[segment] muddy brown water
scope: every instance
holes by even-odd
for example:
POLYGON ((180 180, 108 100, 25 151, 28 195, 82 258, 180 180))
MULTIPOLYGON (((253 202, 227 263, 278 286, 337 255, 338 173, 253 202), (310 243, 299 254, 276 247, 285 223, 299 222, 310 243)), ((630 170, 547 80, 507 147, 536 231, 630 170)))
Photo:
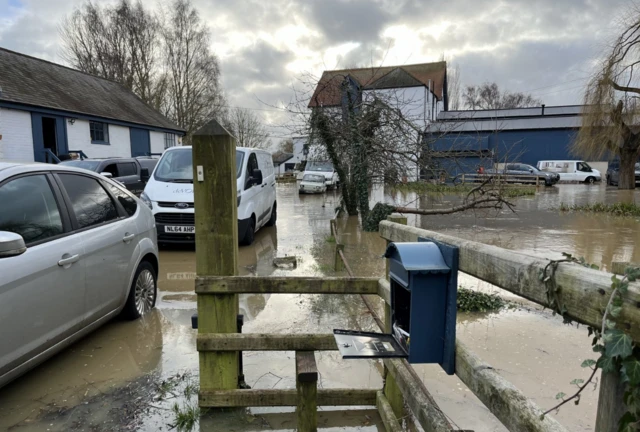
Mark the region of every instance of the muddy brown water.
MULTIPOLYGON (((176 420, 172 410, 175 402, 182 408, 198 404, 188 387, 197 382, 198 356, 195 347, 196 331, 191 329, 190 320, 197 304, 194 292, 195 260, 193 247, 162 247, 158 306, 147 318, 134 322, 115 320, 7 386, 0 390, 0 430, 25 431, 110 430, 170 431, 176 420)), ((639 192, 624 193, 599 185, 562 185, 540 190, 536 196, 514 199, 518 213, 478 213, 443 216, 409 216, 409 224, 511 249, 554 257, 565 251, 607 268, 613 260, 639 260, 640 225, 636 219, 577 213, 562 214, 555 210, 561 203, 574 204, 639 200, 639 192)), ((563 325, 560 319, 523 300, 521 306, 495 314, 459 314, 458 337, 544 409, 554 405, 556 392, 571 393, 570 380, 587 376, 579 363, 593 357, 586 329, 563 325)), ((277 226, 259 231, 254 246, 239 249, 239 273, 245 275, 331 275, 332 244, 328 242, 329 222, 340 199, 337 194, 297 196, 295 184, 278 186, 279 218, 277 226), (278 269, 272 265, 273 257, 298 256, 298 267, 294 270, 278 269)), ((244 332, 296 333, 327 332, 335 328, 375 330, 373 320, 357 296, 295 295, 241 295, 240 308, 245 317, 244 332)), ((442 408, 461 430, 500 431, 506 430, 456 377, 446 376, 437 365, 414 366, 442 408)), ((383 254, 385 243, 376 233, 362 233, 355 218, 343 218, 338 222, 348 261, 358 276, 382 276, 384 268, 383 254)), ((290 409, 262 408, 204 415, 198 430, 295 430, 295 422, 290 409)), ((382 383, 377 362, 362 360, 343 361, 335 352, 321 352, 317 354, 322 387, 380 388, 382 383)), ((294 388, 294 352, 249 352, 244 354, 244 371, 247 383, 255 388, 294 388)), ((320 414, 320 426, 328 430, 384 430, 374 409, 363 407, 350 409, 326 408, 320 414)), ((555 417, 571 431, 594 430, 597 391, 586 391, 579 406, 565 406, 555 417)), ((371 198, 426 208, 447 207, 460 198, 437 195, 419 198, 412 194, 389 194, 376 187, 371 198)), ((466 275, 459 276, 461 285, 518 298, 466 275)))

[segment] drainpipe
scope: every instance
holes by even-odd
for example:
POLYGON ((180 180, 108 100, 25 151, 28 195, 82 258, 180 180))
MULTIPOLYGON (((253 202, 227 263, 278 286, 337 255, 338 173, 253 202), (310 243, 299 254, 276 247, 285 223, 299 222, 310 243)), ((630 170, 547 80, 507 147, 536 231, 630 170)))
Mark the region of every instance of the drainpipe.
POLYGON ((541 107, 542 108, 541 111, 541 115, 544 116, 545 114, 545 104, 542 104, 541 107))

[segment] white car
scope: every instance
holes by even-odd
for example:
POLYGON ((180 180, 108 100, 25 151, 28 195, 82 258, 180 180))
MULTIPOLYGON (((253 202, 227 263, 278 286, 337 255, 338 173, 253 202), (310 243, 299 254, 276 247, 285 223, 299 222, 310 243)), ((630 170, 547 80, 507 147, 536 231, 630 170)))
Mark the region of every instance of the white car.
POLYGON ((149 312, 155 306, 159 264, 154 221, 151 211, 124 187, 94 172, 61 165, 0 163, 0 327, 5 330, 0 333, 0 386, 9 382, 121 313, 127 318, 135 319, 149 312))
MULTIPOLYGON (((140 198, 144 201, 154 214, 160 243, 191 243, 195 241, 195 227, 192 160, 192 146, 178 146, 166 150, 154 170, 140 198)), ((241 244, 249 245, 253 243, 257 231, 262 227, 275 225, 277 217, 276 186, 275 173, 271 154, 267 151, 250 148, 236 147, 237 202, 238 206, 238 236, 241 244)))
POLYGON ((586 162, 578 160, 555 160, 553 161, 539 161, 537 164, 537 168, 542 171, 556 173, 560 175, 560 181, 572 181, 583 182, 591 184, 602 181, 601 173, 596 169, 591 168, 586 162))
POLYGON ((337 173, 332 163, 328 161, 309 161, 306 166, 303 175, 303 179, 305 175, 310 174, 322 175, 325 179, 325 184, 327 187, 327 189, 334 189, 338 186, 339 182, 339 178, 337 173))
POLYGON ((327 188, 325 181, 325 176, 318 174, 310 174, 306 173, 308 174, 304 174, 299 187, 299 193, 322 193, 326 192, 327 188))

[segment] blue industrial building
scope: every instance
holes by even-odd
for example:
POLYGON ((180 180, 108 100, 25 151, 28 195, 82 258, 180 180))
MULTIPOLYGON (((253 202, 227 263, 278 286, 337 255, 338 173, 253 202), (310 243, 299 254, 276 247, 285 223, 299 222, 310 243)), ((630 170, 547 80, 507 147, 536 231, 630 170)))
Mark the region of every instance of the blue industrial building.
POLYGON ((439 114, 437 122, 430 124, 424 136, 424 144, 430 150, 424 153, 423 166, 428 169, 445 170, 450 177, 463 173, 475 172, 479 167, 492 168, 501 163, 517 162, 535 165, 541 160, 574 160, 580 157, 571 153, 571 145, 581 124, 583 106, 559 106, 493 110, 444 111, 439 114))

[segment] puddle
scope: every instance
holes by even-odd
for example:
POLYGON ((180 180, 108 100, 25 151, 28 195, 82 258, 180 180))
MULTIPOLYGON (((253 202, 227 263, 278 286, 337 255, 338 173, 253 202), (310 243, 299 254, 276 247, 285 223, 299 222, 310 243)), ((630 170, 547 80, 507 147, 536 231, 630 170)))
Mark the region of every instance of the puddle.
MULTIPOLYGON (((188 375, 197 381, 198 355, 195 347, 196 331, 191 329, 191 316, 196 310, 194 247, 162 247, 158 306, 146 319, 134 322, 113 321, 9 385, 0 390, 0 430, 25 431, 110 430, 170 431, 173 420, 172 403, 188 403, 181 386, 173 399, 157 400, 159 383, 188 375)), ((637 200, 640 193, 621 193, 603 186, 565 185, 540 190, 536 197, 516 199, 518 214, 473 214, 442 216, 409 216, 409 224, 515 250, 547 255, 566 251, 607 267, 612 260, 640 260, 640 227, 636 220, 578 213, 561 214, 554 210, 562 203, 575 204, 637 200)), ((581 360, 593 357, 585 328, 563 326, 560 319, 525 301, 523 309, 491 314, 460 314, 457 333, 461 340, 543 408, 552 406, 559 391, 569 392, 571 379, 584 377, 581 360)), ((239 275, 332 275, 333 244, 328 242, 329 222, 340 199, 336 193, 298 196, 295 184, 278 185, 279 218, 277 227, 260 230, 253 246, 239 248, 239 275), (275 258, 296 255, 297 268, 280 269, 273 264, 275 258)), ((244 332, 294 333, 328 332, 335 328, 376 330, 374 322, 358 296, 252 294, 240 296, 241 313, 245 316, 244 332)), ((446 414, 453 418, 459 428, 480 431, 504 431, 503 427, 457 378, 447 376, 436 366, 417 365, 417 371, 446 414)), ((375 233, 360 232, 356 217, 339 219, 338 230, 351 268, 358 276, 383 276, 385 264, 382 256, 386 242, 375 233)), ((381 388, 378 362, 363 360, 343 361, 336 352, 317 352, 321 387, 381 388)), ((295 430, 292 410, 262 408, 204 415, 199 430, 295 430)), ((294 352, 245 352, 244 371, 247 383, 255 388, 294 388, 294 352)), ((355 409, 325 409, 320 412, 320 426, 328 430, 384 431, 375 410, 355 409)), ((597 392, 586 392, 579 406, 564 407, 557 416, 568 430, 594 430, 597 392)), ((432 196, 420 199, 410 192, 387 197, 381 189, 374 189, 372 199, 430 208, 454 204, 460 197, 432 196)), ((460 275, 460 285, 517 298, 468 276, 460 275)))

